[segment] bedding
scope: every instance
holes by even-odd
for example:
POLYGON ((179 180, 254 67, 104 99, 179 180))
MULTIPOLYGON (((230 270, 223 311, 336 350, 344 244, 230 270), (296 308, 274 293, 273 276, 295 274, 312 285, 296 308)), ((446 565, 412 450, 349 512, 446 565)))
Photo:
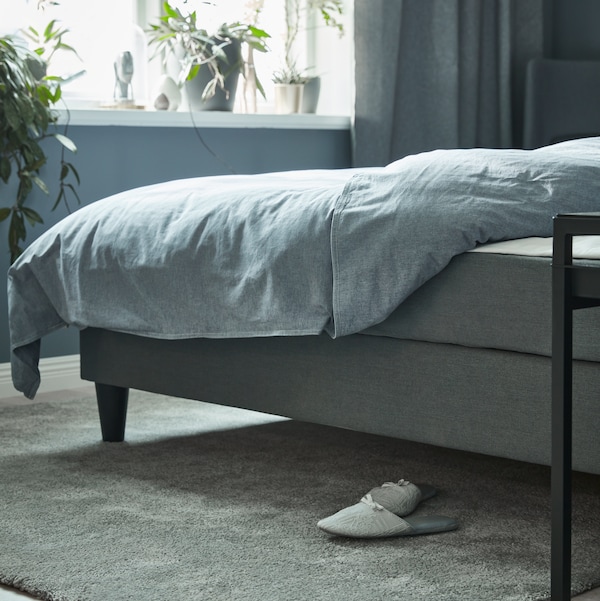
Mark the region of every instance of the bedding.
POLYGON ((53 227, 31 245, 10 269, 8 284, 12 374, 15 387, 32 399, 39 384, 38 360, 41 338, 58 327, 102 328, 156 338, 232 338, 328 334, 333 338, 355 334, 384 321, 406 298, 447 266, 453 257, 487 243, 501 240, 551 236, 554 213, 599 210, 600 200, 600 137, 567 142, 531 151, 486 149, 440 150, 407 157, 380 169, 295 172, 246 176, 218 176, 175 181, 125 192, 84 207, 53 227))

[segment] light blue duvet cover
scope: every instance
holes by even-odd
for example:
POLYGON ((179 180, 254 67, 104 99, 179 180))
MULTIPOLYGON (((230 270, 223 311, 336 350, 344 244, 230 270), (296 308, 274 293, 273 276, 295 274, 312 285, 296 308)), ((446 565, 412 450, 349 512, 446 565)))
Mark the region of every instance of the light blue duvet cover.
POLYGON ((255 175, 217 176, 173 181, 124 192, 81 208, 39 237, 9 270, 8 283, 12 373, 15 387, 32 399, 39 385, 38 363, 41 338, 57 328, 68 326, 102 328, 163 339, 206 337, 217 338, 330 334, 333 338, 359 332, 385 319, 405 298, 449 263, 453 256, 491 241, 552 235, 552 217, 558 212, 600 211, 600 137, 567 142, 532 151, 484 149, 439 150, 407 157, 382 168, 302 171, 255 175))

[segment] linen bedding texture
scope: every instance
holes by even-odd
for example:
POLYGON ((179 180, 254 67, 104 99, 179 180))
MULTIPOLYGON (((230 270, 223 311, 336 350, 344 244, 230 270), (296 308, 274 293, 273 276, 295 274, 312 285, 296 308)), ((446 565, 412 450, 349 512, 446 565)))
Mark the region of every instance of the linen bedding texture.
POLYGON ((600 138, 588 138, 532 150, 500 149, 463 149, 437 150, 406 157, 382 168, 295 171, 269 174, 216 176, 178 180, 126 191, 83 207, 41 235, 9 269, 8 286, 13 385, 32 399, 41 381, 38 366, 41 338, 61 326, 94 327, 164 339, 310 335, 326 332, 333 337, 348 336, 381 322, 410 294, 445 267, 454 256, 493 241, 552 235, 552 217, 559 212, 600 211, 600 138))

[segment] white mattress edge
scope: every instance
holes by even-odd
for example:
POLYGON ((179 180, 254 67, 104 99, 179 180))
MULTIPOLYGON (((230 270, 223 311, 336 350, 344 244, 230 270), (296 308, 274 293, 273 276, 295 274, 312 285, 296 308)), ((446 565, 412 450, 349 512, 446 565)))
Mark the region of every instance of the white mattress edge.
MULTIPOLYGON (((552 257, 552 237, 532 237, 491 243, 481 245, 469 252, 516 255, 538 257, 552 257)), ((577 259, 600 259, 600 236, 577 236, 573 238, 573 257, 577 259)))

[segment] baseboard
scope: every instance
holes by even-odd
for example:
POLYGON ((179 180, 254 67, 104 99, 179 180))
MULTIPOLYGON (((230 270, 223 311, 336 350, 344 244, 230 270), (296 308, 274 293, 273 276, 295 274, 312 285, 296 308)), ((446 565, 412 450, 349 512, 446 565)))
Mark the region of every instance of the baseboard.
MULTIPOLYGON (((39 367, 41 375, 41 383, 37 394, 42 393, 81 387, 89 384, 89 382, 82 380, 80 376, 80 357, 78 354, 65 356, 48 358, 44 358, 40 360, 39 367)), ((13 386, 11 376, 10 363, 2 363, 0 366, 0 399, 16 396, 20 394, 13 386)))

